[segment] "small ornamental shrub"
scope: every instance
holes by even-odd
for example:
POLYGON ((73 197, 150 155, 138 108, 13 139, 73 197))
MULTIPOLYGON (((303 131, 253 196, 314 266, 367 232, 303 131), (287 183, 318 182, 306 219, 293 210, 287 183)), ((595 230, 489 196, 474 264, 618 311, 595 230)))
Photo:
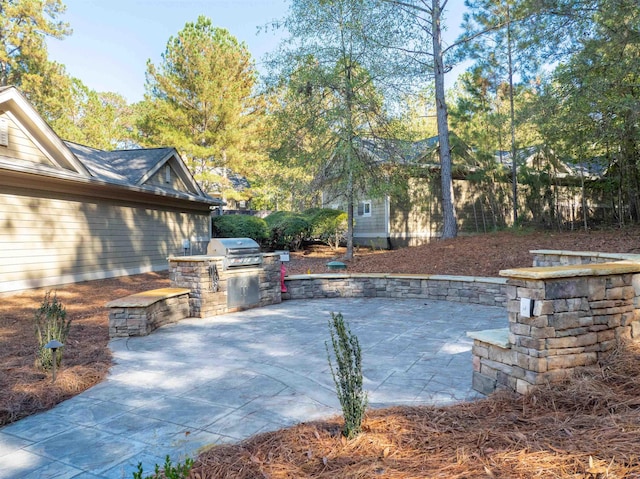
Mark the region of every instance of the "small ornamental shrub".
POLYGON ((335 357, 335 369, 332 362, 331 355, 327 342, 325 342, 329 364, 343 413, 345 423, 343 429, 343 435, 350 440, 360 434, 367 404, 367 396, 363 388, 363 378, 361 356, 361 350, 358 339, 350 330, 341 313, 336 314, 332 313, 329 325, 332 345, 335 357))
POLYGON ((295 251, 301 248, 303 240, 309 236, 311 229, 311 225, 305 216, 300 214, 284 211, 277 211, 267 216, 265 219, 270 231, 270 247, 278 249, 287 249, 295 251))
POLYGON ((269 237, 269 231, 266 222, 261 218, 249 215, 225 215, 215 217, 211 220, 215 237, 234 238, 246 237, 251 238, 262 245, 269 237))
POLYGON ((335 250, 346 240, 347 224, 347 214, 340 210, 325 208, 313 208, 307 210, 303 213, 309 221, 311 225, 311 238, 318 240, 326 244, 335 250))
MULTIPOLYGON (((44 347, 49 341, 56 339, 65 345, 71 323, 71 319, 66 319, 66 309, 58 299, 55 292, 52 299, 50 290, 45 295, 44 299, 40 307, 35 313, 35 329, 38 346, 36 364, 43 369, 48 370, 53 367, 52 350, 44 347)), ((56 366, 60 366, 62 359, 62 355, 64 348, 59 348, 56 354, 56 366)))
POLYGON ((155 467, 155 471, 152 475, 144 476, 143 468, 141 463, 138 463, 137 467, 137 471, 133 472, 133 479, 188 479, 192 468, 193 468, 194 462, 191 458, 187 458, 183 464, 179 463, 174 466, 171 461, 169 455, 167 455, 163 466, 156 464, 155 467))

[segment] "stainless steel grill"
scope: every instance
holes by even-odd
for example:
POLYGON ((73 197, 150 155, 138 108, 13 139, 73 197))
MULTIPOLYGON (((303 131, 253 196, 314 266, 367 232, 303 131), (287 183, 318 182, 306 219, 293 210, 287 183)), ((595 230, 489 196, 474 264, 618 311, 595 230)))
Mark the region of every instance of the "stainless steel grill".
POLYGON ((209 243, 207 249, 207 255, 212 256, 224 256, 223 265, 224 269, 232 269, 254 267, 262 264, 262 255, 260 252, 260 248, 257 242, 250 238, 212 238, 209 243))

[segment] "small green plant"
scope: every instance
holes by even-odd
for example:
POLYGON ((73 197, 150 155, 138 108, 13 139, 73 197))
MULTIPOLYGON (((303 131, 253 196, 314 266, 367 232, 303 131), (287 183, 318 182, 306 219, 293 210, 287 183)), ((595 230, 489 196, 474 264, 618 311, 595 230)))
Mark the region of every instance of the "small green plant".
POLYGON ((138 463, 137 467, 137 471, 133 472, 133 479, 188 479, 192 468, 193 468, 194 462, 191 458, 187 458, 184 463, 178 463, 174 466, 168 454, 165 458, 165 462, 161 470, 161 466, 157 464, 155 466, 155 471, 152 475, 144 476, 143 468, 141 463, 138 463))
MULTIPOLYGON (((49 341, 56 339, 65 345, 71 323, 71 319, 66 319, 66 310, 55 294, 51 298, 51 293, 49 290, 45 295, 44 299, 40 307, 35 313, 35 331, 38 344, 37 357, 37 363, 42 369, 47 370, 51 369, 53 365, 53 359, 52 350, 44 347, 49 341)), ((56 366, 60 366, 62 359, 63 348, 60 348, 57 352, 56 366)))
POLYGON ((360 434, 367 404, 367 395, 363 388, 363 380, 361 356, 361 350, 358 339, 350 330, 341 313, 336 314, 332 313, 329 325, 332 345, 335 357, 336 367, 333 366, 328 344, 325 341, 329 364, 339 400, 341 405, 345 422, 343 429, 343 434, 347 439, 351 439, 360 434))

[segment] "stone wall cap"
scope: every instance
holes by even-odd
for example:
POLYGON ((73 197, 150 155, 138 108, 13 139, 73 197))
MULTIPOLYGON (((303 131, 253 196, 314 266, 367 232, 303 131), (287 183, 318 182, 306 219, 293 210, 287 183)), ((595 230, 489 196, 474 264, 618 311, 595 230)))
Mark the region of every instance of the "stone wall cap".
POLYGON ((391 279, 419 279, 424 280, 447 281, 472 282, 496 284, 507 284, 507 279, 499 277, 458 276, 452 275, 406 274, 374 273, 319 273, 317 274, 307 274, 289 275, 285 276, 285 280, 299 280, 322 279, 337 279, 360 278, 391 279))
POLYGON ((162 300, 190 293, 190 289, 184 288, 162 288, 138 293, 134 294, 108 302, 106 305, 107 308, 128 307, 146 307, 162 300))
POLYGON ((588 256, 600 258, 615 259, 634 261, 640 262, 640 254, 620 253, 593 252, 585 251, 550 250, 541 249, 539 250, 530 250, 531 254, 561 255, 564 256, 582 256, 580 257, 588 256))
POLYGON ((508 350, 511 346, 508 338, 509 334, 509 327, 506 328, 493 329, 478 331, 468 331, 466 334, 469 338, 494 345, 508 350))
POLYGON ((608 263, 543 267, 519 268, 502 270, 499 272, 500 276, 519 279, 532 279, 537 280, 574 277, 597 276, 605 276, 640 272, 640 263, 632 262, 614 262, 608 263))
POLYGON ((170 256, 166 259, 169 261, 180 262, 201 262, 215 260, 223 260, 225 256, 221 255, 212 256, 210 255, 194 255, 190 256, 170 256))

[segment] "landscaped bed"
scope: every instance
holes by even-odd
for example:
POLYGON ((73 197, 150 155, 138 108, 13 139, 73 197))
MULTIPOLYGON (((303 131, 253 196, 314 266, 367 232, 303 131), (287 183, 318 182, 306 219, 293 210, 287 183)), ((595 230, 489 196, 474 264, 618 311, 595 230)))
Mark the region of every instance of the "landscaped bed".
POLYGON ((238 445, 220 446, 201 454, 193 471, 192 478, 252 479, 257 478, 443 478, 451 479, 494 478, 632 479, 640 477, 640 354, 639 347, 616 350, 599 368, 585 370, 571 382, 542 388, 526 396, 516 397, 505 394, 496 394, 485 400, 445 407, 398 407, 370 411, 364 423, 363 434, 350 442, 341 438, 341 419, 310 423, 256 436, 238 445))
MULTIPOLYGON (((640 423, 639 350, 619 351, 604 369, 587 373, 568 384, 543 390, 523 398, 496 396, 484 401, 445 408, 396 408, 368 412, 364 434, 352 442, 341 441, 339 418, 321 423, 307 424, 255 437, 239 445, 215 448, 202 456, 195 469, 204 477, 448 477, 521 477, 640 478, 640 423)), ((53 386, 49 376, 34 367, 36 344, 32 319, 47 289, 1 297, 0 313, 0 425, 49 408, 103 380, 111 364, 108 342, 108 314, 104 305, 111 300, 137 292, 169 286, 167 273, 149 274, 62 286, 55 289, 73 322, 61 369, 53 386)), ((347 263, 350 272, 383 272, 496 276, 500 269, 531 265, 530 249, 554 249, 640 253, 640 228, 583 233, 505 232, 435 242, 428 246, 390 252, 360 250, 355 260, 347 263)), ((308 254, 294 253, 288 268, 290 273, 326 272, 325 263, 340 254, 317 248, 308 254)))

